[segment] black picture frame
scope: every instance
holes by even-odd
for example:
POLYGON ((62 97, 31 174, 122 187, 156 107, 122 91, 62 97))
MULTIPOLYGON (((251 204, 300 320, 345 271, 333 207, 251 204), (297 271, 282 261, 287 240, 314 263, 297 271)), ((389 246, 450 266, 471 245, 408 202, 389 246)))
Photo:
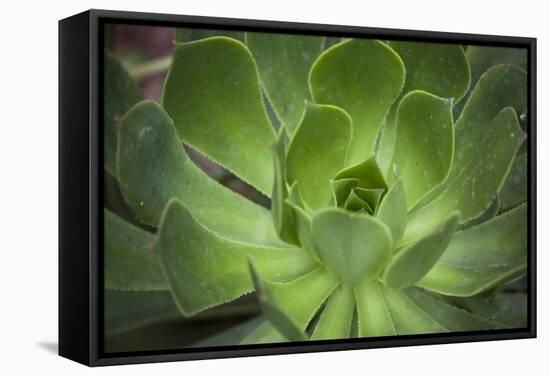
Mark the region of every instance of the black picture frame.
POLYGON ((250 356, 421 345, 528 338, 536 338, 536 59, 536 39, 532 38, 345 26, 252 20, 99 10, 90 10, 59 21, 59 355, 90 366, 250 356), (102 243, 103 235, 102 186, 103 182, 102 123, 102 48, 104 23, 115 23, 204 28, 309 34, 320 34, 326 36, 361 37, 528 48, 528 112, 530 128, 528 147, 528 296, 528 327, 523 329, 517 329, 353 339, 277 344, 252 345, 107 354, 102 351, 103 274, 102 243))

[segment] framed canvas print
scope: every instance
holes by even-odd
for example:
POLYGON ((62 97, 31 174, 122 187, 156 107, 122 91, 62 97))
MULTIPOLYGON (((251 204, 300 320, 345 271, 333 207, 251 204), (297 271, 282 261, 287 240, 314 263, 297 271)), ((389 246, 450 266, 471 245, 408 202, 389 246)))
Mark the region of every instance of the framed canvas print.
POLYGON ((523 338, 535 337, 535 240, 536 40, 529 38, 494 36, 91 10, 60 21, 60 197, 59 354, 87 365, 100 365, 523 338))

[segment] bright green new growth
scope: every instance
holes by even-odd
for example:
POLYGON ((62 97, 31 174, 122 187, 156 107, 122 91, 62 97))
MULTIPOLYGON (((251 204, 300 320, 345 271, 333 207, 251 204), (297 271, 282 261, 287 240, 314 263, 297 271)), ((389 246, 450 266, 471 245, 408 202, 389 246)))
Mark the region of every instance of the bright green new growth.
POLYGON ((123 68, 106 56, 106 92, 119 96, 105 116, 117 116, 117 126, 105 120, 106 169, 117 178, 125 200, 141 223, 158 228, 154 235, 127 222, 105 210, 105 286, 113 290, 169 292, 181 313, 189 317, 255 291, 263 318, 204 342, 211 344, 259 343, 478 330, 523 326, 526 319, 511 318, 498 310, 518 298, 499 292, 505 284, 526 274, 527 249, 526 156, 520 148, 526 137, 527 79, 520 52, 461 46, 348 38, 324 50, 325 38, 254 33, 204 34, 178 30, 171 68, 166 77, 161 104, 139 100, 126 74, 112 74, 123 68), (187 156, 182 141, 271 198, 271 212, 207 177, 187 156), (273 109, 280 127, 276 133, 265 106, 273 109))

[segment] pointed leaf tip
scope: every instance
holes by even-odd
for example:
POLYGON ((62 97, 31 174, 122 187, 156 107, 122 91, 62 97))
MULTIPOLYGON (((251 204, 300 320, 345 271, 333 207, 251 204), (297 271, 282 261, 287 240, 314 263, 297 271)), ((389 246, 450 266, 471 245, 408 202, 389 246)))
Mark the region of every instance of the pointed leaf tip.
POLYGON ((387 287, 395 289, 401 289, 413 285, 429 272, 443 254, 455 233, 458 225, 460 216, 459 212, 454 212, 427 235, 413 244, 406 246, 394 255, 386 267, 382 279, 387 287))

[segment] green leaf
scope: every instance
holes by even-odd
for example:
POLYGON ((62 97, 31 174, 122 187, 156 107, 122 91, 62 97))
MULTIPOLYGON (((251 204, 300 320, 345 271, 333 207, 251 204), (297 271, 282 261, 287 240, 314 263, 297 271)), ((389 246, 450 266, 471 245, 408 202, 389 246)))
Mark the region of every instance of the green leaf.
MULTIPOLYGON (((457 45, 395 41, 389 41, 390 46, 395 49, 403 60, 406 70, 405 87, 402 92, 401 96, 415 90, 422 90, 444 98, 453 98, 453 103, 459 102, 468 88, 470 81, 470 71, 462 47, 457 45)), ((390 173, 391 161, 394 154, 397 129, 396 118, 397 104, 395 102, 382 127, 379 142, 377 146, 377 158, 382 170, 390 173)))
POLYGON ((285 148, 285 128, 281 127, 277 136, 276 141, 273 147, 273 152, 274 170, 275 174, 273 183, 271 207, 271 211, 274 225, 277 233, 282 240, 295 245, 299 244, 297 237, 294 221, 294 216, 292 208, 285 202, 288 196, 286 177, 285 148))
POLYGON ((104 290, 104 328, 107 335, 118 333, 134 329, 154 322, 181 317, 181 315, 169 291, 126 291, 112 290, 108 288, 104 290))
POLYGON ((174 38, 175 42, 189 42, 202 39, 218 36, 223 36, 233 38, 244 42, 244 32, 238 31, 229 30, 213 29, 189 28, 174 28, 174 38))
POLYGON ((490 204, 484 212, 479 216, 464 223, 460 227, 460 229, 463 229, 481 224, 494 218, 498 213, 500 209, 500 201, 498 195, 493 198, 490 204))
POLYGON ((500 191, 499 196, 501 204, 500 210, 506 211, 519 205, 527 201, 528 192, 527 181, 528 164, 527 161, 527 153, 525 153, 516 157, 506 180, 500 191))
POLYGON ((264 244, 281 244, 275 231, 269 211, 255 204, 211 179, 205 174, 187 157, 171 120, 158 104, 150 101, 145 101, 135 106, 122 120, 119 131, 118 166, 121 190, 126 201, 141 221, 152 226, 158 226, 162 211, 168 201, 174 197, 182 201, 200 222, 220 235, 236 240, 264 244))
POLYGON ((346 200, 344 207, 346 210, 354 212, 359 211, 362 209, 366 210, 368 212, 372 214, 373 210, 369 203, 364 200, 358 196, 355 189, 353 189, 346 200))
POLYGON ((351 165, 362 161, 373 152, 375 138, 379 128, 392 105, 402 90, 405 79, 405 71, 402 61, 394 51, 382 42, 363 39, 349 39, 333 46, 321 54, 314 64, 311 70, 309 80, 313 97, 317 103, 332 104, 342 108, 353 118, 353 138, 348 159, 351 165))
POLYGON ((261 309, 264 315, 277 330, 280 333, 286 338, 292 341, 302 341, 307 339, 303 329, 300 328, 301 324, 292 317, 288 316, 286 312, 278 306, 270 291, 267 290, 264 283, 259 276, 251 259, 249 259, 249 267, 251 276, 261 309))
MULTIPOLYGON (((494 294, 494 290, 490 290, 473 296, 467 297, 445 296, 444 300, 448 302, 452 305, 466 310, 470 312, 485 318, 490 319, 494 319, 497 313, 496 309, 493 302, 494 294)), ((438 296, 443 297, 442 294, 438 296)))
MULTIPOLYGON (((514 65, 526 71, 527 71, 527 48, 521 48, 500 47, 478 46, 469 46, 466 52, 466 54, 471 70, 472 79, 471 80, 472 84, 477 83, 480 77, 493 66, 505 64, 514 65)), ((464 101, 457 105, 458 114, 460 113, 464 105, 464 101)), ((475 85, 471 85, 470 90, 471 91, 475 85)))
POLYGON ((311 337, 312 340, 331 339, 340 339, 349 337, 352 318, 354 313, 354 309, 355 305, 353 291, 349 288, 340 285, 332 294, 329 298, 311 337))
POLYGON ((345 285, 353 286, 357 283, 374 279, 387 260, 392 248, 392 240, 390 230, 382 222, 375 218, 363 215, 353 214, 337 208, 332 208, 319 211, 312 217, 312 238, 317 253, 325 266, 345 285))
POLYGON ((373 189, 380 188, 385 189, 387 186, 383 175, 377 163, 375 155, 372 155, 362 162, 346 168, 338 172, 335 177, 336 180, 349 179, 359 179, 359 187, 367 189, 373 189))
POLYGON ((289 197, 286 201, 285 204, 289 206, 293 212, 295 228, 301 247, 307 250, 316 261, 320 262, 319 258, 315 252, 311 236, 311 219, 305 208, 297 187, 298 183, 296 181, 290 188, 289 197))
POLYGON ((411 288, 406 290, 406 294, 422 309, 426 312, 439 323, 451 332, 468 331, 493 329, 497 329, 502 326, 496 323, 462 309, 453 306, 433 297, 417 288, 411 288))
POLYGON ((420 287, 446 295, 463 296, 472 296, 515 278, 525 272, 527 259, 527 207, 525 203, 518 207, 496 217, 490 221, 467 229, 456 234, 443 255, 427 275, 417 283, 420 287))
POLYGON ((497 313, 494 318, 494 320, 511 328, 523 328, 527 327, 528 321, 528 303, 527 294, 523 293, 500 293, 495 296, 494 303, 497 313))
MULTIPOLYGON (((451 174, 444 183, 446 188, 441 195, 428 205, 413 213, 409 220, 404 239, 410 240, 420 237, 428 228, 454 210, 460 210, 462 223, 481 215, 490 205, 495 195, 502 185, 507 175, 516 152, 524 138, 523 132, 519 127, 518 121, 514 109, 507 107, 501 111, 490 125, 484 134, 479 135, 479 139, 470 141, 477 143, 479 148, 466 164, 461 168, 460 172, 451 174)), ((462 165, 459 158, 453 166, 462 165)))
POLYGON ((426 193, 442 182, 449 170, 453 158, 454 136, 452 109, 452 101, 421 91, 412 91, 403 97, 397 109, 397 123, 395 153, 392 162, 399 167, 409 207, 411 207, 426 193))
POLYGON ((330 182, 332 186, 334 200, 339 207, 343 207, 352 189, 359 185, 359 179, 351 178, 347 179, 331 180, 330 182))
MULTIPOLYGON (((338 285, 338 281, 322 267, 318 268, 294 280, 284 283, 267 281, 260 270, 254 278, 259 300, 263 307, 264 313, 271 319, 271 323, 289 339, 300 339, 299 333, 304 332, 309 323, 319 308, 338 285)), ((254 266, 258 266, 255 257, 251 257, 254 266)))
POLYGON ((244 345, 249 344, 257 344, 278 343, 283 343, 289 341, 279 332, 275 328, 271 323, 266 321, 255 330, 252 333, 242 340, 240 344, 244 345))
POLYGON ((299 35, 246 32, 246 44, 252 53, 257 64, 262 84, 268 98, 282 124, 286 125, 292 135, 296 131, 305 108, 305 100, 311 100, 308 83, 308 74, 314 61, 322 53, 325 37, 299 35))
POLYGON ((453 98, 455 103, 460 101, 467 91, 470 83, 470 68, 464 52, 461 46, 454 44, 426 43, 401 41, 388 41, 389 46, 394 49, 403 61, 406 72, 406 80, 403 93, 407 93, 414 90, 421 90, 429 92, 440 97, 449 98, 453 98))
POLYGON ((371 209, 370 214, 374 214, 378 207, 383 195, 386 191, 384 189, 376 188, 367 189, 359 187, 357 187, 352 190, 356 195, 366 202, 371 209))
POLYGON ((155 240, 155 236, 123 220, 108 210, 104 208, 104 286, 109 289, 126 290, 167 290, 169 287, 158 258, 152 251, 152 244, 155 240))
POLYGON ((376 213, 377 218, 378 218, 387 225, 391 232, 394 244, 398 244, 401 240, 405 231, 407 219, 407 200, 401 178, 399 176, 394 179, 393 184, 384 196, 380 204, 376 213))
POLYGON ((217 305, 231 301, 244 294, 252 291, 253 287, 248 273, 247 256, 253 256, 257 266, 265 278, 281 281, 290 280, 311 270, 317 265, 306 251, 294 248, 281 248, 253 245, 229 240, 218 236, 197 222, 183 204, 175 200, 168 204, 159 229, 158 240, 155 249, 160 255, 163 267, 175 298, 181 311, 188 316, 217 305))
POLYGON ((180 44, 175 49, 171 68, 167 75, 162 98, 162 105, 173 120, 180 136, 186 143, 203 153, 267 195, 271 192, 273 175, 270 147, 275 140, 275 134, 267 115, 262 99, 256 65, 248 49, 240 42, 234 39, 223 37, 214 37, 193 42, 180 44))
POLYGON ((470 64, 472 76, 472 82, 477 82, 480 77, 490 68, 496 65, 506 64, 515 65, 526 71, 527 69, 527 48, 521 48, 500 47, 478 46, 469 46, 466 52, 466 55, 470 64))
POLYGON ((254 332, 262 325, 266 322, 264 317, 260 315, 245 321, 228 329, 193 344, 192 347, 201 347, 224 346, 238 345, 246 338, 250 336, 254 332))
POLYGON ((350 143, 352 129, 350 117, 342 110, 333 106, 308 103, 302 121, 289 146, 287 156, 287 179, 291 185, 294 181, 300 181, 300 191, 304 200, 311 208, 316 209, 326 207, 331 195, 331 188, 330 179, 344 166, 350 143))
POLYGON ((388 289, 380 284, 380 288, 382 292, 385 302, 391 314, 391 318, 396 331, 398 335, 409 334, 423 334, 432 333, 446 332, 450 331, 428 313, 417 305, 404 291, 388 289))
MULTIPOLYGON (((496 124, 495 120, 506 107, 512 107, 518 115, 526 114, 527 108, 527 76, 524 71, 514 66, 506 65, 498 65, 488 70, 480 79, 469 97, 464 110, 455 124, 455 147, 453 164, 444 183, 424 197, 416 206, 414 210, 426 205, 439 195, 465 170, 472 170, 469 166, 490 156, 494 151, 486 148, 486 135, 494 133, 496 124)), ((496 192, 489 192, 485 190, 488 194, 484 196, 493 198, 496 192)), ((461 217, 465 222, 470 217, 463 212, 461 217)), ((487 200, 482 206, 481 212, 490 204, 487 200)), ((509 157, 514 155, 516 151, 511 149, 509 157)), ((476 185, 485 186, 476 180, 476 185)), ((518 136, 518 132, 514 132, 514 136, 518 136)), ((494 180, 490 187, 494 188, 494 180)), ((478 196, 474 202, 479 202, 478 196)), ((486 162, 487 167, 492 166, 486 162)))
POLYGON ((358 306, 360 335, 364 337, 383 336, 399 334, 423 334, 437 332, 451 332, 491 329, 500 328, 499 324, 446 303, 416 288, 410 288, 404 291, 388 289, 378 282, 373 282, 361 285, 356 288, 356 297, 358 306))
POLYGON ((406 246, 393 255, 385 269, 383 279, 386 286, 396 289, 402 289, 414 284, 430 271, 430 270, 440 258, 444 252, 452 238, 457 228, 459 221, 459 212, 454 212, 450 216, 431 231, 428 235, 412 244, 406 246))
POLYGON ((392 315, 386 302, 382 291, 383 287, 378 281, 374 280, 358 285, 355 289, 355 297, 357 306, 359 329, 358 337, 371 337, 396 335, 397 331, 393 322, 392 315))
POLYGON ((122 116, 136 103, 141 100, 141 95, 137 86, 128 73, 119 61, 108 53, 104 53, 103 60, 104 78, 103 110, 104 160, 104 166, 111 175, 117 177, 116 159, 117 137, 117 127, 122 116))
POLYGON ((527 73, 516 66, 506 65, 498 65, 488 70, 479 80, 471 94, 460 117, 455 124, 455 137, 456 141, 455 154, 455 160, 452 172, 456 174, 472 159, 479 159, 478 153, 483 152, 483 143, 479 143, 482 135, 486 133, 489 126, 504 108, 512 107, 518 115, 527 113, 527 73))

